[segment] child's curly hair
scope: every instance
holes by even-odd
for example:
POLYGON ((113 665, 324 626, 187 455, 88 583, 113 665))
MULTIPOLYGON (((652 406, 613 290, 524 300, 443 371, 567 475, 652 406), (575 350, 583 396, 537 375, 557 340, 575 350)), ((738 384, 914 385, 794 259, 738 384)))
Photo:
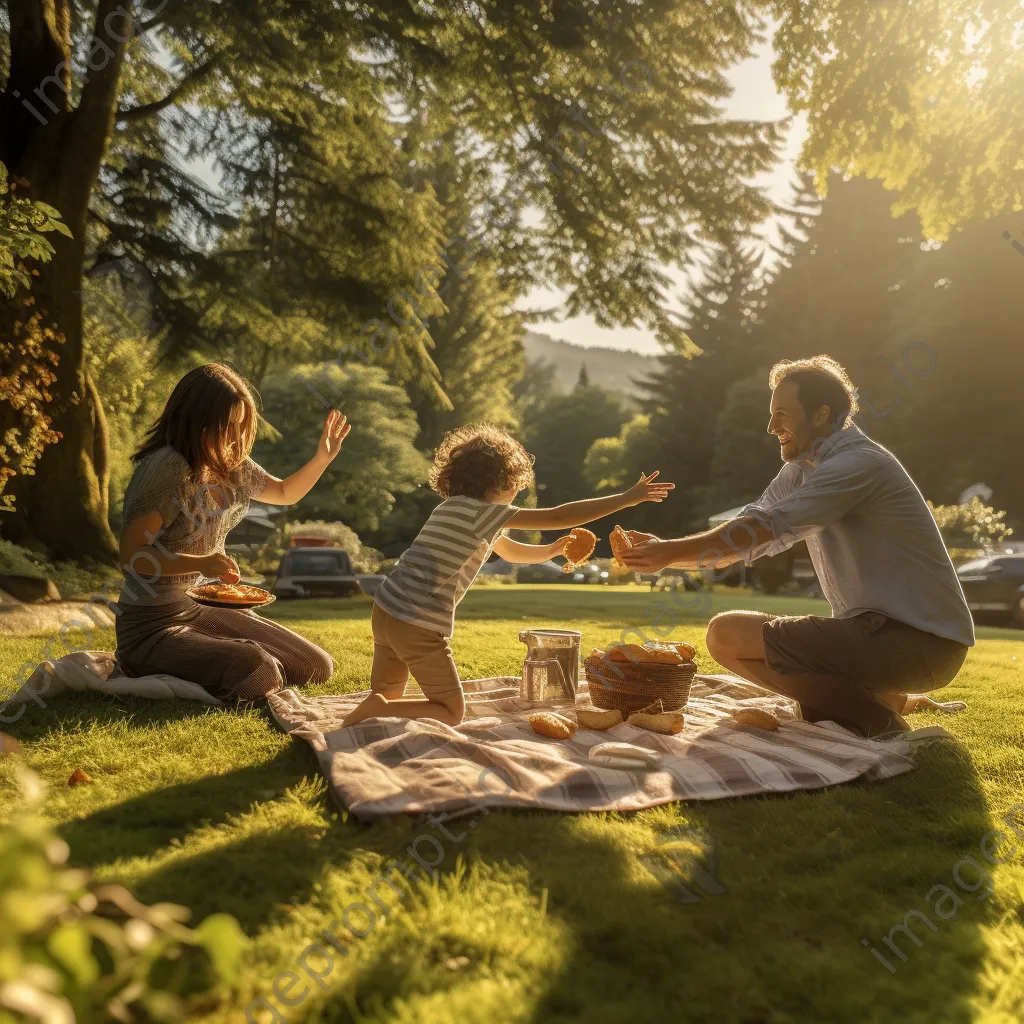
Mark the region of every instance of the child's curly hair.
POLYGON ((533 458, 506 430, 488 425, 468 425, 446 433, 438 449, 429 476, 429 482, 432 489, 443 498, 460 495, 486 500, 487 494, 504 491, 514 486, 518 490, 529 486, 534 480, 533 458))

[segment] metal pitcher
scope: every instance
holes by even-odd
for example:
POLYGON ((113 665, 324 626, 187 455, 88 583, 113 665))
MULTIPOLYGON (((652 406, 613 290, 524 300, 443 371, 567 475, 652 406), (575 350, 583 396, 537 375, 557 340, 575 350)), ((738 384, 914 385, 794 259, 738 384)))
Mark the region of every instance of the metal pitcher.
POLYGON ((566 630, 531 629, 520 631, 519 640, 527 645, 527 652, 519 692, 520 698, 533 705, 554 705, 575 703, 579 680, 581 632, 566 630))

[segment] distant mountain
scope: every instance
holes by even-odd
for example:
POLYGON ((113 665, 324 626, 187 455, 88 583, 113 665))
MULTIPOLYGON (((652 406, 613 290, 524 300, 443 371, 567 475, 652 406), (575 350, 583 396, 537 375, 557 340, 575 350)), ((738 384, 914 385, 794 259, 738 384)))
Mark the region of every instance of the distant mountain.
POLYGON ((531 362, 548 362, 556 367, 558 381, 564 390, 570 390, 576 385, 581 369, 585 365, 590 383, 609 390, 621 392, 634 398, 641 393, 634 381, 648 376, 657 370, 659 358, 605 347, 586 347, 556 339, 529 330, 522 338, 526 357, 531 362))

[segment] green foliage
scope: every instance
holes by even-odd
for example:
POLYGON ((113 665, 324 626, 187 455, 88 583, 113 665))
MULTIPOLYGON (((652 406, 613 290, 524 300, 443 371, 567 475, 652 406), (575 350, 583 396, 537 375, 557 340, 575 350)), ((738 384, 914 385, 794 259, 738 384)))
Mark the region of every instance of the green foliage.
POLYGON ((650 453, 658 444, 651 434, 651 416, 639 413, 624 424, 618 436, 598 439, 590 447, 584 461, 583 474, 586 481, 595 491, 615 492, 632 485, 641 471, 649 472, 658 467, 646 468, 644 460, 650 458, 650 453))
POLYGON ((0 539, 0 574, 9 575, 20 575, 38 579, 44 579, 46 574, 37 560, 29 550, 2 539, 0 539))
POLYGON ((382 559, 381 553, 375 549, 364 545, 355 531, 340 522, 315 521, 287 522, 281 532, 270 539, 258 552, 251 566, 254 571, 264 573, 275 573, 289 545, 292 536, 311 536, 328 538, 349 555, 354 571, 365 573, 378 572, 382 559))
POLYGON ((1020 49, 1020 6, 1000 0, 915 0, 911 3, 866 3, 862 0, 769 0, 765 5, 777 21, 775 79, 795 112, 807 111, 809 132, 801 161, 815 172, 822 190, 833 172, 879 178, 892 193, 894 212, 916 211, 926 236, 943 240, 954 226, 1021 209, 1024 199, 1019 170, 1019 98, 1024 90, 1024 60, 1020 49))
POLYGON ((14 297, 19 288, 30 290, 33 272, 21 261, 34 260, 44 264, 51 259, 54 249, 43 233, 56 231, 70 238, 71 233, 58 211, 46 204, 16 195, 18 185, 10 183, 6 166, 0 161, 0 292, 10 298, 14 297))
POLYGON ((83 293, 83 325, 86 366, 104 402, 109 441, 110 471, 108 490, 110 514, 115 524, 119 524, 123 495, 134 468, 130 458, 146 430, 159 415, 164 401, 177 379, 178 371, 158 361, 161 333, 154 334, 146 322, 146 296, 138 295, 114 273, 87 280, 83 293))
POLYGON ((974 497, 963 505, 929 505, 944 540, 948 548, 980 548, 990 550, 1012 535, 1014 531, 1005 524, 1006 512, 997 510, 984 504, 979 497, 974 497))
POLYGON ((0 402, 9 406, 11 413, 3 416, 4 427, 0 443, 0 512, 13 512, 15 499, 5 490, 16 475, 31 475, 45 447, 56 442, 60 435, 53 429, 50 411, 56 381, 57 349, 65 340, 44 314, 34 308, 34 299, 29 295, 19 295, 19 289, 27 292, 39 270, 29 268, 22 260, 33 260, 42 265, 51 259, 54 249, 42 233, 56 231, 70 237, 70 231, 52 206, 15 195, 16 185, 9 183, 7 167, 0 161, 0 293, 16 303, 17 312, 10 321, 11 334, 0 338, 0 402))
POLYGON ((621 400, 618 396, 597 386, 577 387, 568 395, 556 395, 534 412, 530 420, 523 423, 522 438, 524 445, 536 457, 535 468, 539 506, 548 507, 588 496, 593 490, 584 474, 584 464, 588 452, 597 439, 617 435, 628 417, 621 400))
POLYGON ((312 456, 327 412, 324 401, 344 411, 353 426, 341 452, 312 491, 294 507, 294 516, 312 519, 339 519, 356 531, 374 531, 393 506, 396 494, 411 491, 424 482, 430 464, 414 445, 418 427, 406 392, 388 380, 385 370, 372 366, 327 364, 301 366, 268 380, 262 390, 264 417, 278 435, 258 441, 252 456, 276 476, 288 476, 312 456))
POLYGON ((0 827, 0 1023, 9 1024, 30 1020, 51 1022, 72 1021, 172 1022, 194 1019, 191 1011, 215 999, 218 988, 235 981, 246 941, 235 919, 223 913, 209 916, 194 930, 183 925, 190 911, 169 902, 145 907, 120 886, 91 883, 87 872, 66 867, 69 847, 39 815, 44 790, 38 778, 25 768, 18 773, 25 805, 0 827))
POLYGON ((116 596, 117 589, 112 586, 120 579, 120 572, 109 566, 98 564, 82 564, 70 561, 53 563, 28 549, 0 539, 0 574, 21 575, 37 579, 49 579, 56 587, 63 599, 86 597, 105 592, 116 596))

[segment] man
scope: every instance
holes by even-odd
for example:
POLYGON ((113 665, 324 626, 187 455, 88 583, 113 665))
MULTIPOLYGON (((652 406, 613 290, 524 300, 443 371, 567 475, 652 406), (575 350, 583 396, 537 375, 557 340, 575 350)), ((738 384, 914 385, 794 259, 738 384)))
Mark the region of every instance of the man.
POLYGON ((635 571, 650 572, 669 566, 708 571, 746 558, 779 553, 803 539, 834 617, 785 617, 745 611, 725 612, 712 619, 707 634, 708 651, 728 670, 799 702, 806 721, 832 720, 867 737, 908 729, 902 715, 910 693, 923 693, 945 686, 956 676, 974 642, 973 622, 951 562, 924 498, 897 459, 851 423, 857 409, 856 392, 843 368, 824 355, 805 360, 778 363, 770 372, 771 414, 768 431, 779 439, 784 466, 759 500, 715 530, 674 540, 648 536, 623 556, 635 571))

